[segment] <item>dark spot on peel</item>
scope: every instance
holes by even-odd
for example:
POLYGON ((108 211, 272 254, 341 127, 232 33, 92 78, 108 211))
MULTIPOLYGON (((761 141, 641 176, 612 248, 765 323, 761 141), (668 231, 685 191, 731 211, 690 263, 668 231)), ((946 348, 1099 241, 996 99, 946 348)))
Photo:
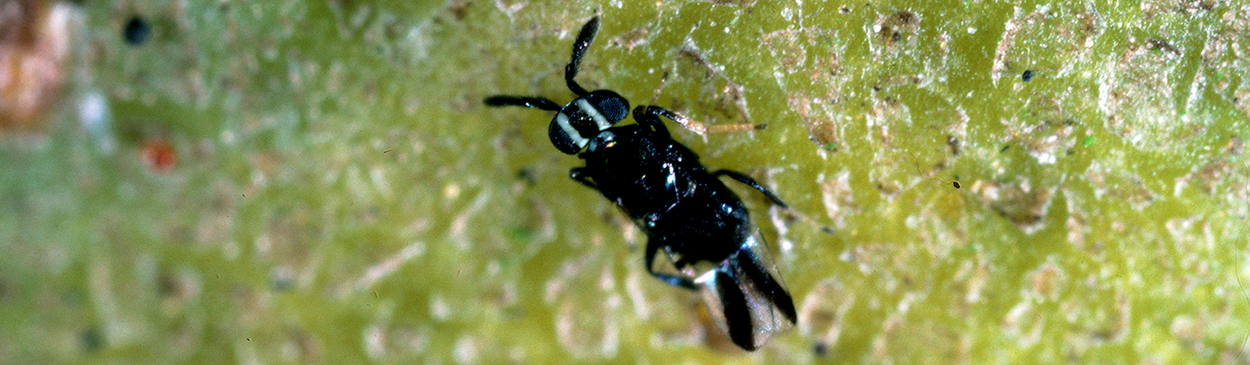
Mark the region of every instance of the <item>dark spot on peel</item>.
POLYGON ((175 295, 178 291, 178 284, 170 273, 166 272, 162 272, 159 276, 157 282, 157 292, 163 297, 169 297, 175 295))
POLYGON ((463 20, 467 16, 469 7, 472 3, 468 1, 453 1, 448 5, 448 9, 455 18, 457 20, 463 20))
POLYGON ((828 356, 828 350, 829 350, 827 345, 821 342, 817 342, 812 345, 812 350, 814 355, 818 357, 824 357, 828 356))
POLYGON ((1165 40, 1156 38, 1148 38, 1146 41, 1149 48, 1166 52, 1171 53, 1177 56, 1181 56, 1182 52, 1177 48, 1170 43, 1165 40))
POLYGON ((97 351, 105 344, 105 340, 101 331, 98 327, 92 326, 82 331, 78 337, 84 351, 90 353, 97 351))
POLYGON ((141 17, 135 16, 128 21, 124 27, 123 32, 124 39, 129 46, 141 46, 150 38, 152 30, 146 21, 141 17))
POLYGON ((536 185, 536 178, 532 170, 528 168, 520 168, 516 173, 516 177, 524 181, 527 185, 532 186, 536 185))

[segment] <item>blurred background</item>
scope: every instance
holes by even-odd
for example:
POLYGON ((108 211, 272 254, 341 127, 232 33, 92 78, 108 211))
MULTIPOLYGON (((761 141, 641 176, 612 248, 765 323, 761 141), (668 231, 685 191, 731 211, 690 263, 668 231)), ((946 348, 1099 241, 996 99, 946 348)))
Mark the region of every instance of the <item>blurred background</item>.
POLYGON ((89 1, 0 0, 0 363, 551 363, 556 362, 974 364, 997 363, 1248 363, 1250 167, 1243 147, 1250 128, 1250 5, 1235 1, 942 2, 702 1, 391 1, 341 0, 250 2, 225 0, 89 1), (558 153, 546 138, 549 111, 483 107, 483 96, 504 93, 572 100, 561 75, 578 29, 596 13, 604 20, 577 79, 588 88, 611 88, 638 104, 664 105, 709 125, 768 123, 762 131, 702 134, 670 127, 709 167, 743 171, 778 193, 792 208, 779 209, 738 184, 799 307, 800 324, 754 354, 738 351, 719 333, 695 295, 653 280, 641 267, 645 237, 609 202, 566 176, 581 160, 558 153))

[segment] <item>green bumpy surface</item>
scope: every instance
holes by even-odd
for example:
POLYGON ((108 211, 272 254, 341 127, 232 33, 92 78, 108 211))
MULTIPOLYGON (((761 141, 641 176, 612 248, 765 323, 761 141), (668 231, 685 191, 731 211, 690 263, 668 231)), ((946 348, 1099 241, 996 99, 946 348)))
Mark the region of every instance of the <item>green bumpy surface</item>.
POLYGON ((1246 364, 1250 322, 1249 254, 1250 174, 1243 142, 1250 134, 1250 7, 1241 1, 948 2, 598 1, 365 1, 249 2, 187 0, 79 3, 70 79, 41 134, 0 140, 0 363, 556 363, 560 362, 965 364, 1084 363, 1246 364), (484 107, 482 97, 502 93, 572 99, 561 78, 576 31, 598 11, 604 21, 577 77, 585 87, 615 89, 634 103, 667 106, 709 126, 767 122, 761 131, 699 134, 674 126, 675 136, 701 155, 706 166, 744 171, 778 193, 793 209, 772 208, 761 195, 731 183, 746 200, 798 305, 801 323, 754 354, 736 351, 709 322, 696 296, 651 279, 641 267, 645 237, 611 204, 566 176, 581 161, 554 151, 546 137, 548 111, 484 107), (84 127, 76 106, 96 94, 109 106, 106 129, 84 127), (140 157, 152 140, 168 141, 178 158, 169 171, 155 169, 140 157), (140 46, 125 45, 120 30, 136 14, 152 23, 152 38, 140 46))

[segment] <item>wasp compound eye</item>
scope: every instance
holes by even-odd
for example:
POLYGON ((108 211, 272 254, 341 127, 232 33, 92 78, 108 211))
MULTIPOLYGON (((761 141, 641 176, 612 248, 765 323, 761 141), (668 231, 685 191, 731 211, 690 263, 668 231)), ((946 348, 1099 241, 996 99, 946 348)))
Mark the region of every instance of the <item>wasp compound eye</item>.
POLYGON ((608 90, 599 90, 587 95, 586 98, 595 109, 607 120, 612 124, 614 124, 622 120, 628 115, 630 107, 628 101, 615 92, 608 90))

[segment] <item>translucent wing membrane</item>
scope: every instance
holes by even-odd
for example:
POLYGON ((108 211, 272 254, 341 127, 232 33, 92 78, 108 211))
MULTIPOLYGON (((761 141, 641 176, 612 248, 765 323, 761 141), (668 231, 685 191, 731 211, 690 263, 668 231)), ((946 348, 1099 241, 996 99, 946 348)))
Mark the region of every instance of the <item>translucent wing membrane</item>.
POLYGON ((713 318, 722 329, 727 332, 735 344, 747 350, 753 350, 765 344, 774 333, 785 331, 796 323, 796 315, 793 301, 776 272, 765 247, 759 244, 762 240, 757 232, 743 244, 735 254, 697 277, 695 281, 713 318))

